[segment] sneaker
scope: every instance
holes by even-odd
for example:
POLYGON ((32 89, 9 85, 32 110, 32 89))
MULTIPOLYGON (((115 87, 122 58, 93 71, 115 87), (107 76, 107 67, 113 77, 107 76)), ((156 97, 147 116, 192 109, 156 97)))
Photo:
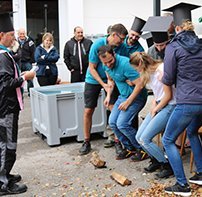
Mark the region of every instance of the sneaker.
POLYGON ((113 139, 109 138, 108 138, 106 142, 104 144, 104 148, 108 148, 113 147, 115 143, 113 139))
POLYGON ((148 155, 145 151, 141 150, 140 150, 136 151, 136 153, 132 156, 131 157, 131 161, 137 162, 135 161, 141 161, 146 159, 150 157, 148 155))
POLYGON ((132 151, 125 149, 123 149, 122 152, 121 151, 118 155, 117 153, 116 160, 121 160, 131 157, 134 153, 132 151))
POLYGON ((170 194, 174 194, 187 197, 190 196, 191 196, 191 190, 188 184, 186 184, 183 186, 182 186, 178 183, 176 183, 176 184, 170 187, 168 187, 164 189, 166 193, 170 194))
POLYGON ((144 169, 146 172, 150 172, 150 173, 155 171, 161 167, 161 163, 156 160, 155 158, 151 158, 150 163, 150 165, 149 166, 144 168, 144 169))
POLYGON ((194 176, 189 179, 189 182, 192 183, 199 185, 202 185, 202 172, 198 173, 197 172, 194 176))
POLYGON ((27 186, 24 184, 9 183, 7 187, 5 188, 0 188, 0 196, 12 194, 18 194, 23 193, 27 191, 27 186))
POLYGON ((123 150, 122 144, 119 142, 115 142, 114 146, 115 144, 115 151, 118 156, 123 150))
POLYGON ((8 180, 9 182, 16 183, 22 180, 22 178, 18 173, 17 175, 9 174, 8 176, 8 180))
POLYGON ((80 155, 84 155, 89 153, 91 150, 91 146, 90 142, 85 141, 82 145, 82 146, 79 151, 80 155))
POLYGON ((174 175, 172 168, 169 163, 164 163, 161 165, 160 172, 156 174, 157 177, 161 179, 164 178, 168 178, 173 175, 174 175))

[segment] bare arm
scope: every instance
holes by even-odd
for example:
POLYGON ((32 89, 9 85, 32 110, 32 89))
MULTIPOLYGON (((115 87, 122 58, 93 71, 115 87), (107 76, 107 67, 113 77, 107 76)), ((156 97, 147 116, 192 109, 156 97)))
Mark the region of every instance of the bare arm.
POLYGON ((152 117, 155 116, 158 111, 159 111, 168 104, 168 103, 172 98, 172 88, 171 86, 163 85, 164 89, 164 96, 161 100, 152 111, 151 113, 152 117))
POLYGON ((110 76, 106 73, 108 81, 107 80, 108 87, 106 93, 107 91, 107 95, 104 101, 104 106, 108 108, 109 107, 109 103, 113 89, 114 89, 114 82, 110 76))
POLYGON ((103 81, 99 75, 96 69, 97 65, 98 64, 96 64, 89 62, 89 70, 91 74, 94 78, 105 90, 107 92, 108 85, 105 83, 103 81))

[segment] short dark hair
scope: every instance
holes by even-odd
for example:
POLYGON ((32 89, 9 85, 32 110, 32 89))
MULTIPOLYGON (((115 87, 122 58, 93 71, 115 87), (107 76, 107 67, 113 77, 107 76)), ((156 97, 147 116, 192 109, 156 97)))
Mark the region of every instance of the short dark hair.
POLYGON ((115 32, 119 34, 124 35, 126 36, 128 33, 128 32, 124 25, 120 24, 116 24, 112 26, 111 29, 110 33, 111 33, 115 32))
POLYGON ((114 55, 114 53, 113 48, 109 45, 103 45, 105 46, 101 46, 98 50, 98 56, 100 56, 104 58, 106 56, 106 52, 110 54, 114 55))

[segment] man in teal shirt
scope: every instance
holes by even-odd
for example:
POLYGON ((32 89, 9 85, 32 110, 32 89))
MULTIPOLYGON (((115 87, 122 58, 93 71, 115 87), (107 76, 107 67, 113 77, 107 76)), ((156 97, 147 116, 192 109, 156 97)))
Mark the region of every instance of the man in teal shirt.
MULTIPOLYGON (((98 56, 98 49, 102 46, 108 44, 113 47, 113 50, 117 53, 121 53, 124 48, 120 48, 125 38, 128 33, 126 28, 121 24, 116 24, 112 26, 109 36, 101 38, 95 41, 91 47, 89 55, 89 66, 86 75, 85 83, 84 98, 85 103, 84 116, 84 142, 82 146, 78 152, 82 155, 87 154, 89 153, 91 149, 90 140, 90 133, 92 122, 92 118, 94 111, 97 106, 97 103, 98 97, 102 88, 104 88, 106 92, 107 91, 109 86, 106 82, 107 82, 107 78, 104 70, 103 69, 102 64, 98 56)), ((114 104, 113 99, 111 101, 113 105, 114 104)), ((116 97, 116 95, 114 99, 115 101, 116 97)))
POLYGON ((134 150, 139 152, 142 151, 140 146, 136 140, 135 136, 137 130, 132 127, 132 121, 134 117, 144 106, 146 102, 147 98, 147 91, 143 86, 138 72, 131 66, 129 62, 129 58, 121 56, 115 54, 111 46, 106 45, 101 47, 100 47, 98 51, 98 55, 100 59, 103 64, 103 68, 106 72, 108 77, 109 84, 111 84, 107 91, 107 96, 104 102, 104 106, 108 107, 111 95, 113 88, 113 81, 114 81, 120 93, 120 95, 114 105, 109 118, 109 124, 115 134, 126 150, 117 155, 116 159, 124 159, 128 157, 132 154, 134 150), (128 84, 127 81, 131 81, 128 84))

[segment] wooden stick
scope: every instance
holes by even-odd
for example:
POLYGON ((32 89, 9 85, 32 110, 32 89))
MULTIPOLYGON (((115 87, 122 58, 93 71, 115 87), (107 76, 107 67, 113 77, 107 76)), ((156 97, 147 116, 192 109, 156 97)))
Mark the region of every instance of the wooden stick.
POLYGON ((116 172, 112 172, 111 177, 113 179, 123 186, 128 185, 129 185, 133 182, 131 181, 122 175, 116 172))

